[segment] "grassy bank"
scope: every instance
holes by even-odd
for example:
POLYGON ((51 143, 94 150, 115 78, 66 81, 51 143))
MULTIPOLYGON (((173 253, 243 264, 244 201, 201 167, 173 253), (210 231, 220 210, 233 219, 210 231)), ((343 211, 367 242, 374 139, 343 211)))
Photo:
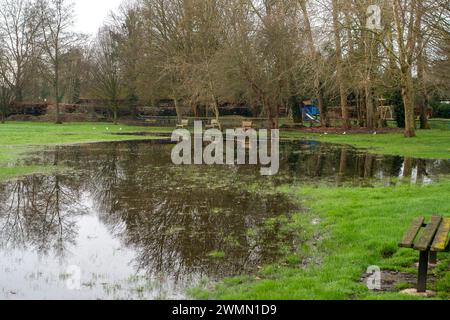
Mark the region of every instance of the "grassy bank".
POLYGON ((330 134, 326 135, 320 134, 311 134, 299 132, 283 132, 282 137, 288 139, 306 139, 324 142, 350 145, 359 148, 366 149, 374 153, 389 155, 397 155, 409 157, 436 159, 450 159, 450 130, 418 130, 416 138, 406 139, 401 133, 394 133, 373 135, 369 134, 355 134, 351 135, 335 134, 330 134))
POLYGON ((156 137, 150 135, 148 136, 116 135, 118 133, 133 133, 137 132, 158 133, 171 132, 170 128, 163 128, 143 127, 119 125, 117 126, 107 123, 74 123, 59 125, 48 123, 16 122, 10 122, 0 125, 0 180, 10 179, 21 175, 42 172, 46 172, 52 168, 16 165, 18 160, 31 150, 44 146, 107 141, 117 141, 135 139, 151 139, 156 137))
MULTIPOLYGON (((450 202, 442 194, 450 194, 450 180, 423 187, 406 185, 386 188, 314 188, 308 187, 292 190, 287 187, 282 190, 301 200, 304 205, 309 208, 308 212, 294 216, 291 223, 296 225, 300 219, 319 219, 320 223, 307 233, 310 237, 309 242, 300 248, 297 254, 300 258, 308 257, 309 264, 305 268, 302 263, 286 266, 279 264, 265 267, 255 276, 229 279, 209 290, 193 290, 193 295, 198 298, 233 299, 411 299, 411 297, 396 293, 371 293, 359 279, 369 266, 375 265, 384 270, 391 270, 415 273, 414 263, 418 261, 418 253, 411 250, 399 249, 397 243, 413 218, 419 216, 429 217, 435 213, 450 216, 450 202)), ((439 291, 437 298, 450 299, 450 276, 448 269, 450 259, 448 254, 443 254, 441 267, 434 271, 438 277, 437 286, 430 285, 430 289, 439 291)), ((398 291, 407 286, 399 281, 398 291)))
MULTIPOLYGON (((303 229, 304 234, 309 240, 305 245, 301 246, 296 254, 302 263, 291 264, 285 262, 296 261, 291 257, 287 257, 277 264, 265 267, 255 275, 228 279, 211 288, 192 290, 192 295, 197 298, 234 299, 415 299, 399 293, 401 289, 412 287, 399 280, 393 293, 376 293, 369 291, 360 279, 369 266, 375 265, 386 271, 398 271, 415 275, 417 271, 414 264, 418 261, 418 253, 411 250, 399 249, 397 244, 414 217, 421 216, 429 217, 434 214, 450 216, 450 203, 445 195, 450 194, 450 180, 426 186, 401 185, 389 187, 367 188, 300 187, 296 188, 286 187, 282 190, 301 202, 307 210, 294 216, 291 222, 292 226, 303 229), (305 228, 304 220, 311 221, 318 218, 320 222, 316 227, 309 222, 305 228)), ((405 139, 402 134, 393 134, 371 135, 366 134, 346 135, 331 134, 325 135, 296 132, 282 132, 282 137, 289 139, 308 139, 331 143, 350 145, 377 153, 419 158, 450 159, 450 130, 433 130, 418 131, 417 139, 405 139)), ((437 278, 437 284, 430 284, 430 289, 439 291, 436 298, 450 299, 450 274, 449 270, 450 256, 442 253, 440 266, 432 271, 437 278)))

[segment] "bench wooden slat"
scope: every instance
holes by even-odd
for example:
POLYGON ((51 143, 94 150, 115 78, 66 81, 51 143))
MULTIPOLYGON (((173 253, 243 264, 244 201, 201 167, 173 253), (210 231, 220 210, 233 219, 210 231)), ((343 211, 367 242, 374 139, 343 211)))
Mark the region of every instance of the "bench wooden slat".
POLYGON ((435 236, 439 228, 442 221, 442 217, 438 216, 433 216, 430 222, 425 229, 422 235, 415 245, 414 250, 425 251, 429 250, 435 236))
POLYGON ((444 218, 441 223, 436 235, 434 241, 432 245, 431 250, 437 252, 442 252, 446 250, 449 237, 450 229, 450 218, 444 218))
POLYGON ((425 220, 424 217, 419 217, 415 219, 414 219, 410 227, 406 232, 399 245, 400 247, 405 248, 413 248, 414 244, 414 241, 417 235, 422 227, 425 220))
POLYGON ((181 123, 177 124, 176 127, 179 128, 183 128, 189 126, 189 120, 182 120, 181 123))
POLYGON ((242 123, 242 127, 245 129, 251 129, 253 125, 254 124, 250 121, 243 121, 242 123))

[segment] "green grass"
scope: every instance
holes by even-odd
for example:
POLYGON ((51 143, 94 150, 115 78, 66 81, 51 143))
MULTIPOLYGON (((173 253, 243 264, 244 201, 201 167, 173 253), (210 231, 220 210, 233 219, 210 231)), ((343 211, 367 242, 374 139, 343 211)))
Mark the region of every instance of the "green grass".
POLYGON ((224 259, 226 256, 225 252, 219 251, 214 251, 210 252, 208 256, 213 259, 218 259, 216 260, 224 259))
MULTIPOLYGON (((294 216, 291 223, 295 224, 300 220, 319 218, 321 223, 309 231, 310 239, 297 254, 301 257, 306 252, 313 257, 312 261, 318 261, 306 267, 297 266, 284 267, 279 264, 267 266, 255 276, 250 276, 228 279, 217 285, 212 289, 196 289, 191 292, 194 297, 207 299, 297 299, 413 299, 399 293, 372 293, 358 280, 369 266, 375 265, 387 270, 414 272, 413 264, 419 260, 417 252, 396 247, 398 242, 414 217, 423 216, 429 217, 437 213, 450 216, 450 202, 442 194, 450 194, 450 180, 423 187, 406 185, 396 187, 364 188, 315 188, 309 187, 293 189, 286 187, 282 190, 303 201, 303 205, 309 208, 308 213, 302 213, 294 216)), ((450 260, 448 255, 444 254, 439 257, 445 259, 436 272, 438 276, 437 288, 439 292, 438 298, 450 299, 450 279, 448 268, 450 260)))
POLYGON ((429 122, 430 128, 434 130, 450 130, 450 119, 430 119, 429 122))
POLYGON ((344 144, 367 150, 374 153, 388 155, 398 155, 408 157, 435 159, 450 159, 450 130, 418 130, 416 138, 405 138, 401 133, 380 134, 376 135, 368 134, 350 134, 346 135, 340 134, 331 134, 327 135, 317 134, 310 134, 298 132, 282 132, 282 138, 291 139, 306 139, 338 144, 344 144))
POLYGON ((137 132, 160 133, 168 133, 173 130, 170 128, 163 128, 143 127, 120 125, 115 125, 108 123, 72 123, 60 125, 45 123, 21 122, 8 122, 5 124, 0 124, 0 180, 10 179, 18 176, 40 172, 47 172, 50 168, 34 166, 26 166, 16 165, 18 160, 25 156, 27 152, 43 146, 54 145, 60 145, 93 142, 110 141, 117 141, 137 139, 154 139, 154 136, 146 136, 114 135, 114 133, 132 133, 137 132))

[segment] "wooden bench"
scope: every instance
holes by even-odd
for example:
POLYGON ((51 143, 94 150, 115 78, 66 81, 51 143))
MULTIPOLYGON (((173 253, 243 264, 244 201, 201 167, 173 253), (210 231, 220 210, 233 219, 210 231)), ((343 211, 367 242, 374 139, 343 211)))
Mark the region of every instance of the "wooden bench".
POLYGON ((145 119, 145 122, 149 124, 157 124, 157 120, 153 119, 145 119))
POLYGON ((247 130, 249 130, 253 128, 253 122, 249 121, 243 121, 242 124, 242 129, 247 130))
POLYGON ((176 124, 178 125, 175 127, 180 128, 185 128, 189 126, 189 120, 182 120, 180 124, 176 124))
POLYGON ((425 223, 425 218, 421 217, 414 219, 410 227, 406 232, 403 238, 399 244, 400 248, 409 248, 420 252, 419 268, 418 273, 418 285, 417 290, 420 294, 426 292, 427 286, 427 278, 429 261, 433 264, 437 264, 437 252, 449 252, 450 250, 449 236, 450 230, 450 218, 444 218, 440 216, 433 216, 428 224, 425 223))
POLYGON ((205 125, 206 129, 219 129, 219 130, 221 129, 221 125, 219 121, 214 119, 215 120, 211 120, 210 124, 205 125))

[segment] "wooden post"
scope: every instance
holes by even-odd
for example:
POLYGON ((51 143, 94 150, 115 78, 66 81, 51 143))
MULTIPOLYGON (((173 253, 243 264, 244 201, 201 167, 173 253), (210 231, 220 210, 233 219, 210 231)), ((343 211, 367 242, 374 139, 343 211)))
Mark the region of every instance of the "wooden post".
POLYGON ((417 289, 418 293, 426 293, 427 285, 428 264, 429 260, 430 251, 428 250, 426 251, 421 251, 420 254, 419 268, 418 275, 418 285, 417 289))
POLYGON ((433 251, 431 251, 430 254, 430 264, 435 265, 437 264, 437 252, 433 251))

